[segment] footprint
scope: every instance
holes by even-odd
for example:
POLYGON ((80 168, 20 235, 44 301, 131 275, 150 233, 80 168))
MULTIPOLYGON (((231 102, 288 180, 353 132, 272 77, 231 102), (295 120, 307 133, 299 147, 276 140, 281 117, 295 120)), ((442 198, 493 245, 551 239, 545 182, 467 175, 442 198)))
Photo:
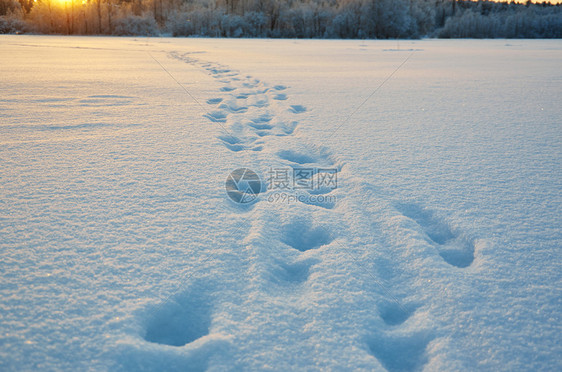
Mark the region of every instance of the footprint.
POLYGON ((385 323, 392 326, 399 325, 403 323, 412 315, 415 310, 415 306, 405 306, 396 301, 388 301, 381 304, 378 307, 379 314, 385 323))
POLYGON ((209 68, 208 67, 208 72, 209 71, 213 74, 225 74, 230 72, 232 70, 226 69, 224 69, 213 67, 209 68))
POLYGON ((207 104, 208 104, 212 105, 217 104, 223 101, 223 99, 221 98, 212 98, 207 100, 207 104))
POLYGON ((304 252, 308 250, 315 249, 328 244, 334 240, 329 232, 329 231, 322 227, 312 227, 310 221, 299 219, 282 227, 283 238, 280 240, 284 243, 299 251, 304 252))
POLYGON ((234 152, 239 152, 244 150, 246 148, 241 144, 231 144, 227 142, 223 142, 224 146, 228 148, 230 150, 234 152))
POLYGON ((242 83, 242 86, 246 88, 255 88, 257 84, 258 83, 242 83))
POLYGON ((233 145, 236 144, 241 144, 242 142, 243 141, 239 138, 232 135, 221 135, 217 137, 222 141, 233 145))
POLYGON ((280 94, 276 94, 273 98, 273 99, 278 100, 287 100, 287 95, 282 93, 280 94))
POLYGON ((228 149, 232 151, 237 152, 244 150, 245 148, 240 139, 236 137, 229 135, 220 135, 222 136, 218 136, 218 137, 228 149))
POLYGON ((210 112, 204 115, 203 116, 207 118, 213 122, 226 122, 227 113, 226 113, 222 111, 212 111, 214 112, 210 112))
POLYGON ((253 128, 261 131, 264 130, 269 130, 273 128, 273 125, 269 124, 263 124, 253 123, 249 123, 248 125, 253 128))
POLYGON ((267 107, 269 104, 267 100, 268 99, 259 99, 255 101, 255 102, 252 106, 259 108, 267 107))
POLYGON ((284 124, 286 123, 281 124, 281 127, 284 134, 289 135, 293 134, 295 130, 298 125, 298 122, 294 121, 293 122, 284 124))
POLYGON ((272 135, 272 133, 266 130, 259 130, 254 133, 260 137, 264 137, 272 135))
POLYGON ((368 344, 370 351, 389 372, 402 371, 417 371, 422 370, 427 361, 426 349, 428 344, 432 338, 426 333, 422 332, 414 335, 387 335, 381 334, 380 337, 371 340, 368 344))
POLYGON ((171 298, 159 307, 155 312, 151 314, 147 322, 144 339, 149 342, 166 345, 175 346, 183 346, 209 334, 209 330, 211 322, 211 309, 207 298, 201 293, 191 293, 187 292, 175 296, 171 298))
POLYGON ((223 103, 218 107, 232 113, 243 113, 247 111, 248 109, 248 107, 242 106, 228 105, 223 103))
POLYGON ((271 121, 273 117, 267 114, 263 114, 259 116, 259 117, 251 119, 252 122, 257 123, 267 123, 271 121))
POLYGON ((436 218, 432 212, 417 205, 413 204, 400 203, 395 206, 403 215, 415 221, 423 230, 431 242, 436 245, 442 258, 449 264, 460 268, 464 268, 470 266, 474 259, 474 245, 472 241, 466 238, 453 233, 447 224, 436 218))
POLYGON ((236 90, 236 88, 234 87, 224 87, 220 88, 220 91, 225 92, 230 92, 236 90))
POLYGON ((306 107, 305 107, 301 105, 291 105, 290 109, 289 107, 289 111, 290 111, 297 114, 300 113, 306 112, 307 111, 306 107))
POLYGON ((277 155, 282 159, 287 160, 294 163, 301 164, 305 164, 317 162, 315 158, 309 155, 301 153, 291 150, 282 150, 277 153, 277 155))
POLYGON ((279 262, 277 268, 273 270, 273 280, 279 284, 297 284, 305 282, 308 278, 311 265, 311 262, 301 262, 290 264, 279 262))
POLYGON ((284 90, 288 87, 281 85, 277 85, 273 87, 275 88, 274 89, 279 91, 284 90))

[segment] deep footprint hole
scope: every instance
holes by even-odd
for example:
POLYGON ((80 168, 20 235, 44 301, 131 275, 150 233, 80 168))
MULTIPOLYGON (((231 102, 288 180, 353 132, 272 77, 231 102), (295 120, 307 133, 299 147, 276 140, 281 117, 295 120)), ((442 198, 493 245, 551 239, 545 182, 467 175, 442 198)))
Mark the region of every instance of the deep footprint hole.
POLYGON ((243 145, 239 144, 232 144, 225 142, 224 141, 224 146, 231 151, 236 152, 244 151, 245 149, 245 147, 243 145))
POLYGON ((326 228, 320 227, 312 227, 309 221, 298 220, 282 227, 283 236, 282 242, 302 252, 313 249, 315 249, 328 244, 333 241, 332 235, 326 228))
POLYGON ((307 111, 306 107, 305 107, 301 105, 291 105, 290 109, 288 110, 292 112, 292 113, 296 113, 296 114, 305 112, 307 111))
POLYGON ((277 155, 282 159, 287 160, 294 163, 301 164, 307 164, 316 162, 315 158, 309 155, 301 153, 291 150, 282 150, 277 153, 277 155))
POLYGON ((427 236, 433 243, 437 244, 440 256, 449 264, 461 268, 465 268, 471 265, 474 260, 474 252, 475 250, 473 241, 453 233, 449 226, 445 223, 440 221, 432 212, 414 204, 397 204, 396 207, 403 215, 413 220, 422 227, 427 236))
POLYGON ((210 305, 202 295, 184 294, 170 299, 149 317, 144 338, 148 342, 172 346, 183 346, 209 334, 209 330, 211 322, 211 316, 210 305))
POLYGON ((247 111, 248 109, 247 107, 243 106, 228 105, 228 104, 223 103, 218 106, 219 109, 222 109, 232 113, 243 113, 247 111))
POLYGON ((258 130, 271 130, 273 127, 273 125, 269 124, 249 123, 251 124, 247 124, 251 127, 258 130))
POLYGON ((368 345, 371 352, 389 372, 415 371, 422 370, 427 361, 426 348, 431 339, 426 333, 421 333, 408 336, 395 336, 397 337, 384 336, 371 340, 368 345))
POLYGON ((221 135, 217 137, 222 141, 228 143, 232 145, 239 144, 243 141, 237 137, 235 137, 231 135, 221 135))
POLYGON ((444 260, 451 265, 461 268, 465 268, 471 265, 475 258, 474 253, 475 250, 473 242, 468 240, 464 240, 463 238, 460 238, 456 240, 455 239, 454 244, 450 244, 443 246, 439 253, 444 260))
POLYGON ((403 215, 417 222, 424 230, 430 239, 436 243, 442 245, 455 238, 455 236, 447 225, 439 221, 432 212, 414 204, 398 204, 396 207, 403 215))
POLYGON ((382 303, 378 307, 379 315, 387 325, 399 325, 403 323, 412 315, 415 310, 415 306, 407 305, 403 305, 396 301, 390 301, 382 303))
POLYGON ((220 111, 216 111, 208 113, 207 113, 203 115, 205 117, 210 120, 214 122, 225 122, 228 114, 224 112, 220 111))
POLYGON ((270 122, 273 118, 273 117, 267 114, 263 114, 256 118, 251 119, 252 122, 257 124, 262 123, 266 123, 270 122))
POLYGON ((256 130, 256 135, 258 135, 260 137, 270 136, 271 134, 272 133, 266 130, 258 130, 257 132, 256 130))
POLYGON ((222 102, 223 99, 221 98, 212 98, 207 100, 207 103, 212 105, 213 104, 217 104, 221 102, 222 102))

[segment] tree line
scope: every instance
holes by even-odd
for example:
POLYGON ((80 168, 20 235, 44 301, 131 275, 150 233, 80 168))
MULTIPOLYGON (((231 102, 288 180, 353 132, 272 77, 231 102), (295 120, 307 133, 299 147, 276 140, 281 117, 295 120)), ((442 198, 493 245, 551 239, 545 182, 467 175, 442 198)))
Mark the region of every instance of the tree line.
POLYGON ((25 33, 103 35, 152 35, 233 37, 373 39, 435 37, 450 38, 562 38, 562 5, 554 5, 547 2, 535 3, 529 1, 525 3, 459 0, 0 0, 0 33, 25 33))

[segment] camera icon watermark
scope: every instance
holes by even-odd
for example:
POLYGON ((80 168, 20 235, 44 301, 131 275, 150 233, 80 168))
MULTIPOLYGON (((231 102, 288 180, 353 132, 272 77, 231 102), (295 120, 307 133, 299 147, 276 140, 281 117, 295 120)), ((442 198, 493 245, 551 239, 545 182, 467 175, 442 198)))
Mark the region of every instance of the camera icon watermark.
POLYGON ((310 204, 335 203, 335 196, 325 195, 338 188, 338 172, 337 168, 269 167, 266 173, 267 177, 264 183, 257 173, 247 168, 239 168, 229 174, 225 183, 226 194, 234 202, 240 204, 246 204, 254 202, 258 197, 260 193, 269 192, 266 199, 269 203, 287 203, 300 202, 310 204))
POLYGON ((228 176, 225 185, 226 192, 229 198, 236 203, 243 204, 247 204, 256 200, 258 196, 262 191, 262 182, 257 173, 247 168, 240 168, 231 172, 228 176))

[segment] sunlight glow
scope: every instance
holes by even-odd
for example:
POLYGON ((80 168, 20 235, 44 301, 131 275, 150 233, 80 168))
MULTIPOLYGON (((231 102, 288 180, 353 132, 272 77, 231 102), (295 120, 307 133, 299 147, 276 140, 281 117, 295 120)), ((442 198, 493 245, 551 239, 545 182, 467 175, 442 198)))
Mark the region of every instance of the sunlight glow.
POLYGON ((51 0, 55 3, 54 4, 58 5, 62 7, 64 7, 72 5, 73 1, 74 0, 51 0))

